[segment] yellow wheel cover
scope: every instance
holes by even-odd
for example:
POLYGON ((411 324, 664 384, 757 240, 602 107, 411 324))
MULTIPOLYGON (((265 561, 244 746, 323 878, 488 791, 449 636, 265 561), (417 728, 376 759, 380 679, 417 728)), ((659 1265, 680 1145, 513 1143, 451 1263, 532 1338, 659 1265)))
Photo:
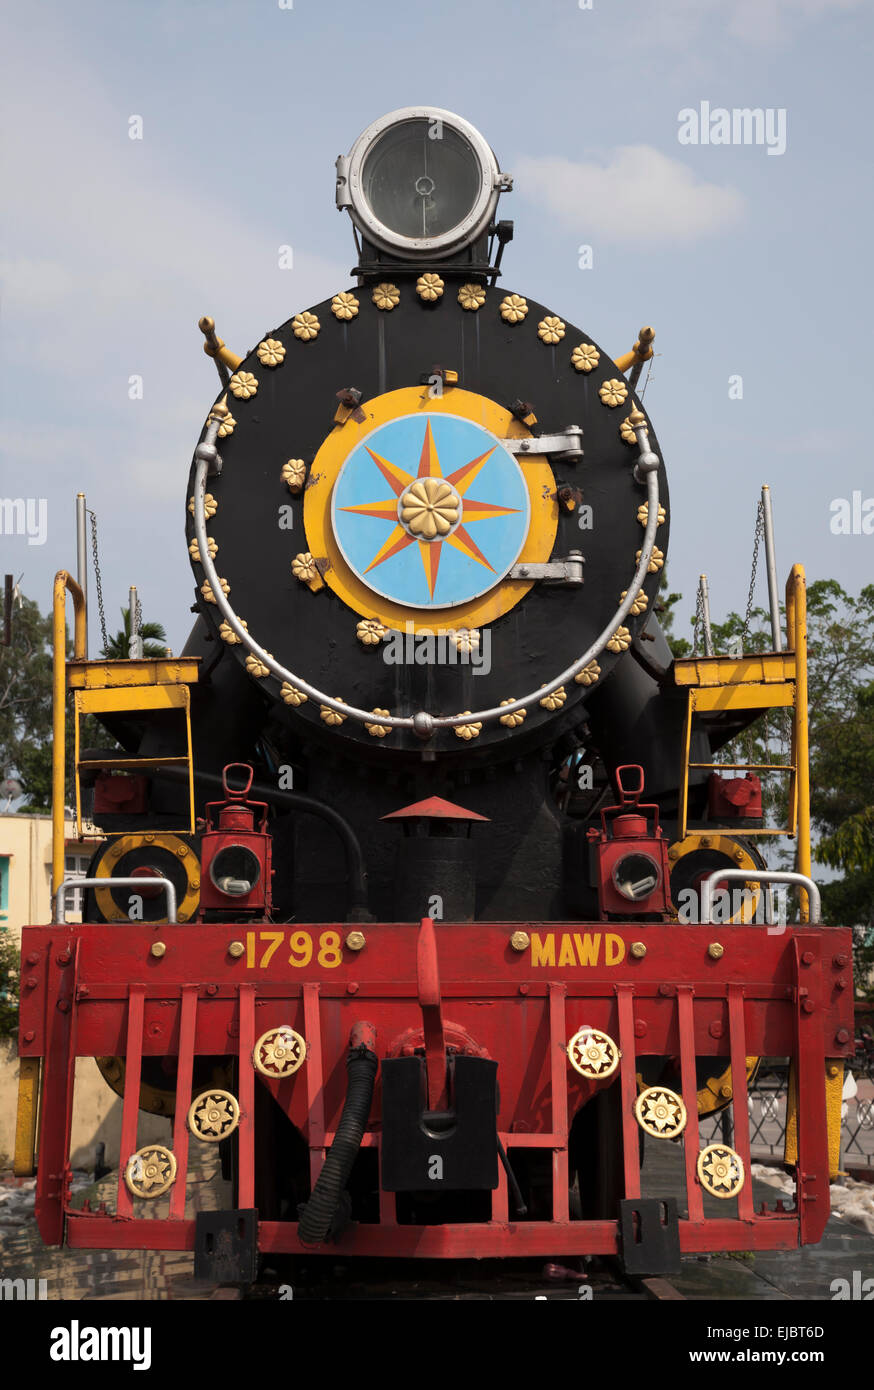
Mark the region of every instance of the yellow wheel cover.
POLYGON ((526 595, 534 581, 509 577, 515 564, 547 562, 554 546, 558 519, 555 479, 543 455, 514 456, 501 445, 503 440, 531 438, 530 431, 507 410, 483 396, 454 387, 432 396, 428 387, 408 387, 372 399, 332 430, 314 458, 304 502, 304 523, 310 553, 319 560, 325 583, 356 613, 400 631, 477 627, 500 618, 526 595))
POLYGON ((190 921, 195 915, 199 904, 200 888, 200 869, 198 856, 195 850, 176 834, 155 831, 126 834, 118 837, 102 857, 96 868, 95 877, 107 880, 107 888, 100 887, 93 890, 97 904, 105 920, 109 922, 125 922, 130 919, 119 909, 112 896, 111 883, 113 867, 128 853, 139 848, 161 848, 178 858, 186 869, 186 890, 177 910, 177 920, 181 922, 190 921))

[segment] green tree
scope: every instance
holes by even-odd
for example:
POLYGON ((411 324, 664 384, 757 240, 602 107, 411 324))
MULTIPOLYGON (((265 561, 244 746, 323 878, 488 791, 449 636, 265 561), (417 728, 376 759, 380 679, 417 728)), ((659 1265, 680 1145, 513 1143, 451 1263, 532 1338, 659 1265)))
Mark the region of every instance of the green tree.
POLYGON ((51 798, 52 661, 52 623, 50 617, 43 617, 35 601, 23 597, 20 607, 13 610, 12 642, 8 647, 0 646, 0 767, 4 776, 15 775, 35 808, 48 806, 51 798))
MULTIPOLYGON (((131 617, 129 608, 121 608, 123 625, 121 630, 108 640, 100 655, 108 659, 128 659, 131 634, 131 617)), ((167 642, 165 629, 161 624, 151 622, 142 624, 141 635, 143 639, 143 657, 162 657, 166 656, 167 642)))
POLYGON ((20 970, 20 952, 12 935, 7 927, 0 927, 0 1037, 12 1036, 17 1032, 20 970))

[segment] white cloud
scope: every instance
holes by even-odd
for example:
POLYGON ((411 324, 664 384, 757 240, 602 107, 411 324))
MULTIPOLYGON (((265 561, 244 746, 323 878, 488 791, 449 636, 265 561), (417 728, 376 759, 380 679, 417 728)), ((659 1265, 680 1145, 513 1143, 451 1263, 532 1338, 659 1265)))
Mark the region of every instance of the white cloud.
POLYGON ((690 243, 708 235, 721 232, 741 219, 745 207, 742 193, 731 187, 700 181, 686 165, 645 144, 618 147, 605 163, 577 162, 558 156, 517 159, 514 163, 515 186, 522 196, 534 200, 584 241, 594 236, 609 242, 652 246, 690 243))

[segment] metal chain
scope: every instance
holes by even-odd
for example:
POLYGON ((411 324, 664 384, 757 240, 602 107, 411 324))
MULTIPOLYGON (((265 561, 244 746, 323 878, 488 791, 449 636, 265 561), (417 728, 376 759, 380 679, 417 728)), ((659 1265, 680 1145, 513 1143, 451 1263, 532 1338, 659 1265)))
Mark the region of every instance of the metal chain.
POLYGON ((764 506, 761 499, 758 504, 751 572, 751 576, 745 616, 741 637, 742 651, 745 647, 748 635, 748 631, 753 607, 759 550, 764 534, 764 506))
POLYGON ((88 508, 88 513, 91 523, 93 561, 95 577, 95 581, 102 638, 103 650, 107 649, 108 641, 102 590, 101 574, 98 555, 97 527, 96 514, 88 508))
POLYGON ((703 593, 700 582, 697 593, 695 621, 693 639, 693 656, 699 655, 699 644, 704 648, 704 604, 703 593))

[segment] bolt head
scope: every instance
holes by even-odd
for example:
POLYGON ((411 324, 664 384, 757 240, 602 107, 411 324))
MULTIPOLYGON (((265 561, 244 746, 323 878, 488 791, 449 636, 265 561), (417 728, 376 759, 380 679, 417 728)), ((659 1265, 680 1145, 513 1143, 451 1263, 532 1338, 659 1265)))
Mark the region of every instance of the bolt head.
POLYGON ((161 941, 154 941, 150 947, 150 955, 156 958, 160 958, 164 956, 166 952, 166 944, 161 941))
POLYGON ((716 960, 720 959, 724 954, 724 948, 722 944, 718 942, 711 942, 708 946, 707 953, 710 958, 716 960))
POLYGON ((519 993, 523 995, 527 995, 530 991, 530 984, 524 983, 519 985, 519 993))
POLYGON ((849 1041, 850 1034, 846 1028, 839 1028, 835 1034, 836 1042, 840 1044, 844 1044, 849 1041))
POLYGON ((639 1019, 635 1021, 634 1028, 635 1036, 641 1038, 647 1035, 647 1023, 643 1020, 639 1019))
POLYGON ((30 952, 27 957, 27 963, 32 966, 38 965, 39 960, 39 952, 30 952))
POLYGON ((206 994, 210 996, 215 996, 218 992, 218 985, 214 983, 206 985, 206 994))
POLYGON ((669 860, 674 861, 679 857, 679 850, 677 846, 672 846, 668 852, 668 856, 669 860))
POLYGON ((848 962, 848 958, 845 953, 841 953, 834 956, 832 963, 835 968, 840 969, 844 968, 848 962))
POLYGON ((244 954, 245 948, 243 943, 235 940, 230 943, 228 947, 228 954, 235 959, 240 957, 244 954))
POLYGON ((34 1041, 35 1037, 35 1030, 29 1030, 25 1032, 24 1037, 25 1042, 30 1042, 34 1041))
POLYGON ((351 931, 345 939, 345 944, 348 949, 356 952, 362 950, 366 944, 366 936, 361 931, 351 931))
POLYGON ((720 1089, 720 1096, 726 1099, 730 1099, 733 1093, 731 1085, 725 1084, 720 1089))
POLYGON ((813 1002, 809 998, 805 998, 802 1002, 802 1011, 807 1014, 813 1013, 815 1007, 813 1002))
POLYGON ((356 994, 359 990, 359 984, 353 981, 348 983, 346 989, 348 994, 352 995, 356 994))
POLYGON ((637 941, 632 943, 630 950, 631 956, 636 959, 643 959, 647 953, 647 948, 645 942, 637 941))
POLYGON ((510 944, 513 950, 517 952, 523 952, 528 949, 530 942, 530 937, 526 932, 519 930, 513 933, 510 938, 510 944))
POLYGON ((803 953, 801 958, 802 962, 805 966, 809 966, 813 964, 815 957, 813 952, 808 950, 803 953))
POLYGON ((664 997, 671 997, 675 992, 673 984, 664 983, 659 985, 658 994, 664 997))
POLYGON ((722 1022, 718 1020, 714 1020, 709 1026, 708 1030, 711 1037, 715 1039, 722 1037, 724 1031, 722 1022))

